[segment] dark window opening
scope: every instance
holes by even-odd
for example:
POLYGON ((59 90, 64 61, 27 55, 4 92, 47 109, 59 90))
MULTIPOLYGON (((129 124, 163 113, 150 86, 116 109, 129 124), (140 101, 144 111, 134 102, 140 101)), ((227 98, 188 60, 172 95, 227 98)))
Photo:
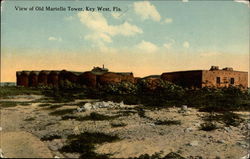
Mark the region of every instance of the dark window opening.
POLYGON ((226 77, 223 78, 223 83, 228 83, 228 78, 226 77))
POLYGON ((216 83, 219 84, 220 84, 220 77, 217 77, 216 79, 216 83))
POLYGON ((234 78, 231 78, 230 80, 230 84, 234 84, 235 80, 234 82, 234 78))

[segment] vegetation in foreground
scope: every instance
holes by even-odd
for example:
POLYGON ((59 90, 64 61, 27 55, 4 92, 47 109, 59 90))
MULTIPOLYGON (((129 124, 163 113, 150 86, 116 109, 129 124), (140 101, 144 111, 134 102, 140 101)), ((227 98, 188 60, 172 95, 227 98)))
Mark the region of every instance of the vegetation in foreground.
MULTIPOLYGON (((191 89, 186 89, 166 81, 161 81, 155 85, 152 90, 152 85, 145 80, 143 80, 135 84, 125 82, 117 84, 113 84, 102 86, 97 87, 99 88, 76 87, 54 88, 29 88, 9 86, 5 86, 0 88, 0 98, 4 98, 10 96, 25 94, 41 94, 46 96, 46 103, 63 103, 72 102, 76 99, 82 99, 86 98, 99 99, 106 101, 110 101, 119 102, 123 101, 126 104, 137 104, 142 105, 148 108, 161 108, 165 107, 187 105, 190 107, 196 107, 201 111, 210 112, 214 112, 237 111, 237 110, 250 111, 250 92, 245 91, 238 87, 216 88, 204 88, 195 90, 191 89)), ((10 105, 14 106, 16 104, 11 104, 7 103, 10 105)), ((143 116, 143 112, 142 111, 140 115, 143 116)))
POLYGON ((97 121, 108 120, 112 120, 119 117, 120 115, 111 116, 103 115, 95 112, 91 112, 93 113, 90 113, 90 115, 84 116, 78 116, 68 115, 62 116, 62 120, 74 119, 78 121, 86 121, 90 120, 91 121, 97 121))
POLYGON ((94 152, 95 146, 97 144, 101 144, 107 142, 112 142, 120 140, 118 136, 114 136, 102 133, 96 132, 92 133, 88 132, 85 132, 78 135, 72 135, 68 136, 67 141, 67 145, 63 146, 59 151, 64 152, 74 153, 78 153, 81 154, 80 158, 87 158, 91 159, 95 158, 102 159, 107 159, 109 158, 109 154, 98 154, 94 152))
MULTIPOLYGON (((224 124, 226 126, 239 126, 241 122, 245 121, 237 114, 229 111, 226 112, 220 113, 210 113, 210 115, 204 117, 203 119, 208 123, 216 122, 220 122, 224 124)), ((207 126, 210 125, 210 127, 216 127, 211 124, 207 124, 207 126)))

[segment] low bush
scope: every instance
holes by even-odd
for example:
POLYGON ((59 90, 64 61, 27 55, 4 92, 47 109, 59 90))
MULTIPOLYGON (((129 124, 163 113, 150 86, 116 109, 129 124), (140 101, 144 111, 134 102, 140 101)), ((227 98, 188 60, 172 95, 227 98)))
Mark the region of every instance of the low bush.
POLYGON ((122 127, 127 126, 127 124, 122 122, 113 122, 109 124, 112 125, 110 126, 114 128, 117 127, 122 127))
POLYGON ((0 97, 16 96, 17 95, 28 95, 33 94, 40 95, 42 94, 42 90, 41 89, 33 88, 24 87, 16 86, 0 86, 0 97))
POLYGON ((179 125, 182 123, 178 120, 157 120, 153 123, 156 125, 179 125))
POLYGON ((206 116, 203 118, 205 121, 212 122, 212 121, 221 122, 225 124, 225 126, 238 126, 241 122, 245 121, 243 119, 239 117, 240 116, 232 112, 227 111, 229 112, 225 112, 218 114, 210 113, 210 115, 206 116))
POLYGON ((54 134, 56 135, 50 135, 44 136, 40 139, 43 141, 51 141, 55 139, 61 139, 62 137, 58 135, 54 134))
POLYGON ((112 120, 116 118, 120 117, 120 115, 111 116, 103 115, 95 112, 91 112, 93 113, 90 113, 90 115, 84 116, 78 116, 66 115, 62 117, 62 120, 74 119, 78 121, 84 121, 88 120, 97 121, 108 120, 112 120))
POLYGON ((48 114, 52 115, 56 115, 56 116, 68 114, 72 114, 76 109, 64 109, 60 110, 57 110, 48 114))
POLYGON ((212 122, 204 122, 206 123, 202 123, 200 127, 200 130, 206 131, 210 131, 214 130, 218 128, 216 124, 212 122))
POLYGON ((113 142, 121 139, 117 136, 114 136, 102 133, 94 132, 96 133, 84 132, 84 133, 77 135, 72 135, 68 136, 67 141, 67 145, 63 146, 59 151, 64 152, 75 153, 79 153, 81 154, 80 158, 85 158, 92 159, 96 158, 101 159, 105 159, 109 158, 109 155, 107 154, 98 154, 94 152, 95 146, 97 144, 101 144, 105 142, 113 142))
POLYGON ((14 107, 19 106, 27 106, 31 104, 28 102, 24 102, 10 101, 0 101, 0 108, 14 107))

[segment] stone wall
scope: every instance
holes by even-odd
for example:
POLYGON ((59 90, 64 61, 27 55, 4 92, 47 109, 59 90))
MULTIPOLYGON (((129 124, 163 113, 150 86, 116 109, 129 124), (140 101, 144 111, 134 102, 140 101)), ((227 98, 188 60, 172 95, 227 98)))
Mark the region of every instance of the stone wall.
POLYGON ((16 72, 17 81, 17 85, 20 86, 29 87, 46 86, 50 86, 57 87, 62 86, 66 83, 70 83, 78 85, 84 85, 90 87, 95 87, 99 84, 102 85, 107 84, 111 84, 123 82, 129 82, 134 83, 134 78, 133 73, 117 73, 113 72, 99 73, 101 74, 90 72, 92 71, 82 72, 73 72, 64 70, 60 71, 48 71, 42 70, 44 71, 20 71, 16 72))
POLYGON ((190 88, 201 88, 202 86, 202 71, 200 70, 196 70, 198 71, 186 71, 176 72, 164 73, 161 75, 161 79, 169 81, 175 84, 179 85, 183 87, 190 88))

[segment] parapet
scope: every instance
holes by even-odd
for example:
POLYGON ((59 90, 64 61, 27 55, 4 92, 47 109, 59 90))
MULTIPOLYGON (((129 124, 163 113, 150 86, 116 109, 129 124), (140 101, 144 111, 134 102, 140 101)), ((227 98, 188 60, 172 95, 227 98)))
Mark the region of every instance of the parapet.
POLYGON ((211 66, 210 71, 219 70, 219 66, 211 66))

